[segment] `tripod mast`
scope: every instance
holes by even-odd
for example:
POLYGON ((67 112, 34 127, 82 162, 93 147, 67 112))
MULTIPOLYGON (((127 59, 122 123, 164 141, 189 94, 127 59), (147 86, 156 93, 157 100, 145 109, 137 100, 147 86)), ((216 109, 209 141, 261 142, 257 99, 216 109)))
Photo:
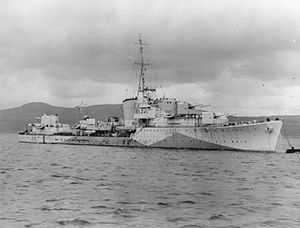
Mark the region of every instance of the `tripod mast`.
POLYGON ((145 43, 143 43, 142 38, 140 33, 137 45, 138 44, 139 46, 140 60, 139 62, 135 62, 135 64, 140 66, 139 75, 138 87, 137 94, 138 99, 144 99, 145 93, 145 80, 144 78, 145 66, 149 66, 151 64, 144 62, 144 49, 145 43))

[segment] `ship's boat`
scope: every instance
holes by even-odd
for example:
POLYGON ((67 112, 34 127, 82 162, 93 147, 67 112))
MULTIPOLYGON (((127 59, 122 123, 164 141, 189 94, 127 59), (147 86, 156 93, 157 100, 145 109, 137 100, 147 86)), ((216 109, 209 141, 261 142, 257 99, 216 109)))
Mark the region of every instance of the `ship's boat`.
POLYGON ((106 121, 97 121, 93 118, 87 116, 78 123, 73 126, 73 131, 72 135, 66 135, 62 136, 55 134, 36 139, 31 136, 38 132, 47 132, 48 127, 44 124, 41 126, 46 128, 33 131, 29 134, 22 134, 20 142, 58 143, 86 145, 94 145, 161 148, 181 148, 215 150, 234 150, 257 151, 275 151, 282 125, 282 121, 277 119, 273 120, 269 119, 260 122, 252 121, 233 123, 229 122, 227 115, 219 112, 211 111, 207 110, 204 105, 193 105, 187 102, 182 102, 174 98, 158 97, 155 89, 151 88, 145 86, 145 66, 150 65, 145 63, 143 55, 144 45, 141 38, 139 38, 140 61, 135 64, 139 64, 139 78, 137 92, 135 97, 125 99, 122 104, 123 112, 123 120, 113 119, 106 121), (26 136, 31 137, 29 141, 26 136))

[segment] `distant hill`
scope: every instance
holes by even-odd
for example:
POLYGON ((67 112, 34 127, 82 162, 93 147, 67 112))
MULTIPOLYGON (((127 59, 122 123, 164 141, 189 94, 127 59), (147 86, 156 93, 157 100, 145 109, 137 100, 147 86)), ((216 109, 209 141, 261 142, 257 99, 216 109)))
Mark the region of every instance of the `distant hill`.
MULTIPOLYGON (((44 103, 35 102, 33 103, 29 103, 15 108, 0 110, 0 132, 13 133, 24 129, 25 126, 29 123, 34 122, 36 117, 39 117, 44 114, 58 114, 61 122, 65 123, 74 124, 79 120, 81 115, 78 109, 74 108, 70 108, 54 106, 44 103)), ((111 116, 122 117, 122 109, 121 104, 105 104, 103 105, 98 105, 88 106, 82 109, 82 113, 87 115, 91 115, 99 120, 104 120, 111 116)), ((277 117, 284 120, 284 125, 282 133, 291 137, 300 137, 300 115, 296 115, 294 116, 274 116, 270 118, 274 118, 277 117)), ((264 116, 257 117, 235 116, 229 116, 229 120, 232 122, 236 122, 247 121, 255 119, 259 121, 267 118, 264 116)))
MULTIPOLYGON (((73 124, 79 121, 81 115, 78 109, 74 108, 70 108, 54 106, 44 103, 35 102, 23 105, 19 107, 2 110, 0 110, 0 132, 12 133, 18 131, 23 130, 26 125, 35 121, 36 117, 39 117, 44 114, 58 114, 61 122, 66 123, 73 124)), ((98 105, 88 106, 82 109, 82 113, 86 115, 91 115, 97 119, 104 120, 111 116, 121 117, 122 113, 121 104, 105 104, 103 105, 98 105)))

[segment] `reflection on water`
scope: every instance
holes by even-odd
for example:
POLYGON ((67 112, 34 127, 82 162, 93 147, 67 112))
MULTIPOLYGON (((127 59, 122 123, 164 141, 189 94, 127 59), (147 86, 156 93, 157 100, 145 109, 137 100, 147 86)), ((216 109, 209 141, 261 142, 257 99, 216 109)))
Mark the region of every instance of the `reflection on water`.
MULTIPOLYGON (((300 155, 279 153, 255 153, 223 151, 200 151, 178 150, 142 149, 79 146, 49 145, 18 144, 14 135, 0 135, 0 227, 179 227, 183 228, 208 227, 300 227, 300 155)), ((300 140, 293 139, 297 144, 300 140)))

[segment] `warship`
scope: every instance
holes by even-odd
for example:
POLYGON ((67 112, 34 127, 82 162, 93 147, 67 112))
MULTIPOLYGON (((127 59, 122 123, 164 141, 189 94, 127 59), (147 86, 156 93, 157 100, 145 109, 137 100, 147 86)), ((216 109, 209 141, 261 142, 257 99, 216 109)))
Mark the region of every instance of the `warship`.
POLYGON ((187 149, 208 150, 227 150, 250 151, 275 152, 282 125, 282 121, 278 119, 270 119, 268 118, 264 121, 246 121, 237 123, 229 122, 228 116, 223 113, 208 110, 203 107, 173 98, 159 97, 155 89, 146 86, 145 81, 145 67, 150 65, 144 61, 144 44, 140 36, 138 41, 140 58, 137 63, 139 73, 137 91, 136 95, 122 101, 123 119, 112 117, 105 121, 99 121, 89 116, 85 116, 77 123, 71 127, 66 124, 61 124, 57 115, 43 115, 38 123, 29 124, 26 130, 19 133, 19 142, 30 143, 84 145, 130 147, 187 149))

